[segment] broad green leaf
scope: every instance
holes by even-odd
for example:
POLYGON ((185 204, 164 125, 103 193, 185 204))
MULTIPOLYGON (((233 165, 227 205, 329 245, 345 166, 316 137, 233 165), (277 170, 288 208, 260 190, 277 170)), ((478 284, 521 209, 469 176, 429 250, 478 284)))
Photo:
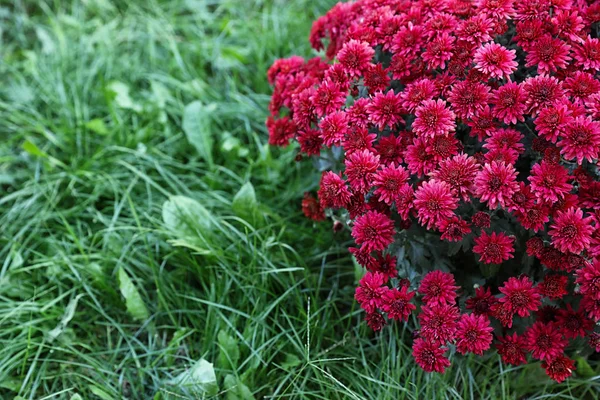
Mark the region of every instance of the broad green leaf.
POLYGON ((19 392, 23 382, 14 378, 5 378, 7 379, 0 380, 0 388, 9 390, 13 392, 19 392))
POLYGON ((163 204, 162 211, 163 221, 168 229, 172 231, 181 239, 185 238, 196 237, 210 233, 212 226, 212 217, 209 211, 197 201, 188 197, 182 196, 173 196, 163 204))
POLYGON ((187 370, 169 381, 168 384, 181 388, 185 388, 195 395, 213 396, 218 393, 218 386, 213 364, 203 359, 201 359, 187 370))
POLYGON ((301 360, 295 355, 291 354, 286 354, 286 356, 285 360, 281 365, 285 370, 289 370, 301 364, 301 360))
POLYGON ((102 389, 96 386, 90 386, 89 388, 92 393, 96 396, 103 400, 114 400, 114 398, 109 394, 102 389))
POLYGON ((218 363, 221 368, 234 370, 237 368, 239 359, 240 357, 240 353, 237 340, 233 337, 228 334, 224 330, 220 330, 217 337, 220 349, 218 363))
POLYGON ((36 145, 32 142, 28 140, 27 140, 23 143, 22 147, 26 152, 32 155, 43 158, 47 158, 49 156, 44 152, 36 145))
POLYGON ((107 91, 110 97, 115 104, 119 107, 125 109, 129 109, 139 113, 142 109, 141 105, 134 102, 129 93, 130 90, 129 86, 122 82, 114 81, 109 83, 107 87, 107 91))
POLYGON ((189 142, 195 147, 199 154, 209 165, 213 164, 212 154, 214 141, 212 134, 212 119, 211 115, 216 109, 216 104, 212 103, 208 105, 204 105, 199 101, 194 101, 185 107, 183 116, 182 127, 189 142))
POLYGON ((91 131, 96 133, 100 135, 106 135, 110 134, 103 120, 101 119, 92 119, 85 124, 85 127, 91 131))
POLYGON ((192 238, 188 238, 184 239, 176 239, 168 240, 168 243, 175 247, 184 247, 193 250, 195 254, 204 256, 213 254, 213 251, 199 247, 198 243, 194 243, 192 242, 197 241, 192 238))
POLYGON ((491 278, 495 276, 500 270, 500 264, 487 264, 481 263, 479 264, 480 270, 485 278, 491 278))
POLYGON ((245 183, 234 197, 232 203, 232 208, 235 214, 240 217, 250 222, 254 222, 258 214, 258 210, 256 196, 255 191, 253 185, 249 182, 245 183))
POLYGON ((72 396, 71 396, 70 400, 83 400, 83 399, 80 395, 76 393, 77 394, 75 394, 72 396))
POLYGON ((241 380, 237 378, 233 375, 230 374, 225 377, 224 381, 224 385, 226 396, 226 400, 254 400, 255 398, 250 390, 241 380))
POLYGON ((580 356, 575 356, 577 376, 578 375, 585 378, 589 378, 597 375, 595 372, 585 358, 584 358, 580 356))
POLYGON ((84 294, 79 294, 70 301, 66 308, 63 316, 57 326, 49 332, 48 332, 47 336, 50 343, 57 339, 65 330, 70 322, 74 317, 77 306, 79 300, 84 294))
POLYGON ((144 303, 138 290, 128 275, 121 266, 118 271, 119 286, 122 295, 125 299, 127 310, 132 316, 134 319, 142 321, 149 318, 149 313, 144 303))

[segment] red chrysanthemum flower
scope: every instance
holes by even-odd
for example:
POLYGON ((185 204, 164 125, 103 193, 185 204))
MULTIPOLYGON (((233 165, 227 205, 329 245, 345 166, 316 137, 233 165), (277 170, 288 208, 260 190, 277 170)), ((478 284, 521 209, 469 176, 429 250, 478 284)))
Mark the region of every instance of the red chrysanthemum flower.
POLYGON ((590 243, 592 234, 595 230, 592 224, 593 219, 589 217, 584 218, 582 209, 569 208, 566 212, 558 211, 555 217, 554 222, 551 226, 549 233, 552 239, 552 243, 556 248, 562 252, 571 252, 577 254, 584 250, 590 243))
POLYGON ((447 135, 455 129, 455 116, 453 112, 446 107, 446 102, 442 100, 426 100, 416 109, 415 114, 416 117, 412 125, 413 131, 422 136, 431 137, 438 135, 447 135))
POLYGON ((526 276, 523 276, 519 278, 511 277, 505 282, 503 286, 499 287, 499 291, 505 295, 498 300, 502 303, 505 303, 510 310, 521 317, 529 316, 531 311, 536 311, 541 304, 541 296, 533 286, 533 283, 530 278, 526 276))
POLYGON ((455 285, 455 281, 453 276, 451 273, 435 270, 426 274, 422 279, 419 287, 418 292, 423 295, 423 300, 427 305, 440 304, 456 304, 456 299, 458 286, 455 285))
POLYGON ((457 321, 460 315, 457 307, 447 304, 433 304, 431 305, 426 305, 421 308, 421 312, 418 316, 421 328, 420 333, 421 337, 431 342, 442 343, 453 340, 455 338, 457 326, 457 321))
POLYGON ((568 170, 560 165, 543 161, 533 166, 531 170, 531 174, 528 178, 531 184, 532 191, 540 200, 548 202, 555 202, 564 197, 572 189, 572 185, 568 182, 570 178, 568 170))
POLYGON ((308 129, 298 132, 297 139, 300 145, 301 151, 309 155, 319 155, 321 151, 323 144, 323 140, 319 131, 315 129, 308 129))
POLYGON ((522 336, 518 336, 516 332, 511 335, 507 335, 503 337, 498 337, 499 342, 495 345, 504 363, 511 364, 516 366, 527 363, 524 341, 522 336))
POLYGON ((539 231, 545 229, 545 225, 549 220, 549 208, 544 204, 536 204, 528 208, 520 208, 514 212, 520 224, 526 229, 530 229, 537 233, 539 231))
POLYGON ((341 106, 345 104, 347 93, 343 90, 339 84, 326 80, 324 80, 315 91, 311 98, 315 108, 316 113, 320 117, 338 110, 341 106))
POLYGON ((310 194, 307 191, 304 195, 302 202, 302 211, 306 217, 315 221, 321 221, 325 219, 324 211, 319 202, 315 197, 310 194))
POLYGON ((407 85, 405 89, 401 94, 402 102, 402 106, 408 111, 412 113, 425 101, 432 100, 437 93, 436 87, 432 81, 426 78, 422 78, 407 85))
POLYGON ((474 56, 475 68, 494 78, 500 78, 507 77, 516 70, 518 64, 515 60, 516 56, 515 50, 509 50, 498 44, 492 42, 482 46, 476 51, 474 56))
POLYGON ((349 125, 353 127, 360 128, 367 128, 369 124, 368 113, 367 108, 370 103, 370 99, 363 97, 355 100, 353 104, 348 108, 346 108, 346 114, 348 115, 349 125))
POLYGON ((548 376, 557 382, 560 383, 572 375, 572 371, 576 369, 575 368, 574 361, 565 356, 566 355, 561 354, 549 360, 544 360, 541 365, 545 370, 548 376))
POLYGON ((337 208, 344 207, 350 202, 351 194, 345 182, 341 177, 341 176, 331 171, 327 171, 322 174, 318 196, 320 203, 323 208, 337 208))
POLYGON ((475 178, 475 191, 481 201, 486 201, 490 209, 496 208, 498 204, 503 207, 507 206, 507 202, 518 189, 518 185, 516 179, 517 173, 513 165, 508 165, 503 162, 498 162, 494 161, 484 165, 482 169, 475 178))
POLYGON ((458 199, 452 194, 450 186, 447 183, 434 180, 423 183, 415 193, 414 205, 417 210, 418 219, 420 224, 426 226, 428 230, 438 225, 442 220, 447 219, 453 216, 453 211, 458 207, 458 199))
POLYGON ((438 344, 418 338, 414 341, 412 354, 417 364, 426 372, 434 372, 443 373, 446 368, 450 366, 450 361, 443 355, 448 349, 438 344))
POLYGON ((475 291, 475 296, 471 297, 466 300, 466 309, 473 311, 474 314, 481 315, 491 315, 492 306, 498 302, 498 299, 491 294, 490 288, 478 287, 475 291))
POLYGON ((492 151, 496 150, 507 149, 512 150, 518 154, 525 152, 525 148, 521 141, 523 139, 524 135, 517 131, 513 129, 508 128, 506 129, 500 129, 496 130, 490 134, 489 138, 486 139, 483 147, 492 151))
POLYGON ((420 177, 434 170, 437 163, 432 153, 427 150, 429 146, 428 142, 421 138, 416 138, 411 145, 409 145, 404 153, 404 159, 411 174, 415 174, 420 177))
POLYGON ((371 65, 367 70, 364 75, 364 84, 368 89, 370 93, 374 93, 380 91, 384 91, 388 87, 391 80, 388 75, 388 71, 384 69, 380 63, 376 65, 371 65))
POLYGON ((483 352, 490 348, 493 338, 492 333, 493 329, 490 325, 489 319, 485 315, 467 314, 463 314, 460 319, 457 325, 456 338, 456 347, 458 352, 462 354, 469 352, 479 355, 483 355, 483 352))
POLYGON ((522 85, 526 96, 526 104, 530 113, 536 116, 540 109, 565 97, 564 91, 562 87, 562 83, 555 77, 551 77, 544 75, 538 75, 538 76, 527 78, 522 85))
POLYGON ((297 127, 293 120, 288 117, 284 117, 280 119, 275 120, 272 116, 267 119, 266 125, 269 133, 269 144, 284 147, 289 145, 289 141, 293 138, 297 131, 297 127))
POLYGON ((571 58, 569 56, 570 46, 561 40, 554 38, 549 34, 543 36, 532 43, 531 47, 526 57, 527 64, 525 65, 528 67, 536 66, 539 74, 546 74, 557 71, 557 69, 564 69, 571 58))
POLYGON ((391 134, 391 135, 379 138, 379 141, 375 147, 377 151, 380 156, 380 160, 382 164, 393 164, 391 163, 400 164, 403 160, 402 155, 404 151, 404 146, 400 137, 391 134))
POLYGON ((563 135, 565 131, 565 127, 573 120, 572 111, 568 108, 564 102, 557 102, 548 107, 541 109, 537 117, 534 122, 539 135, 552 143, 556 143, 559 137, 563 135))
POLYGON ((539 255, 544 248, 544 244, 543 240, 539 237, 533 237, 526 242, 526 251, 529 256, 539 256, 539 255))
POLYGON ((533 357, 540 360, 550 360, 562 354, 568 342, 563 336, 558 326, 553 323, 549 323, 535 322, 532 326, 527 329, 524 334, 524 338, 525 348, 531 352, 533 357))
POLYGON ((458 37, 471 43, 475 46, 478 46, 485 42, 492 40, 491 34, 493 31, 494 24, 493 20, 487 17, 487 15, 475 15, 465 20, 461 21, 456 33, 458 37))
POLYGON ((503 20, 513 16, 515 12, 513 0, 476 0, 475 4, 480 11, 492 17, 496 20, 503 20))
POLYGON ((575 160, 581 165, 584 159, 591 162, 595 159, 599 158, 600 148, 600 122, 594 121, 590 118, 582 117, 578 117, 573 121, 566 125, 565 131, 557 145, 561 148, 561 153, 566 160, 575 160))
POLYGON ((480 228, 489 228, 491 225, 491 218, 489 214, 485 212, 480 211, 480 212, 475 213, 471 219, 472 224, 477 227, 480 228))
POLYGON ((357 127, 354 129, 349 129, 342 141, 342 146, 347 154, 351 154, 357 151, 367 150, 371 152, 376 152, 373 146, 373 142, 377 139, 377 135, 373 133, 369 133, 368 129, 361 127, 357 127))
POLYGON ((592 262, 586 263, 583 267, 576 271, 576 283, 579 284, 579 291, 584 297, 588 296, 595 300, 600 300, 600 259, 597 259, 592 262))
POLYGON ((376 94, 367 106, 367 111, 369 115, 369 120, 381 130, 382 130, 386 127, 393 127, 395 124, 403 122, 401 115, 403 111, 401 107, 401 100, 399 95, 395 94, 393 90, 390 90, 384 94, 385 93, 380 92, 376 94))
POLYGON ((427 44, 426 49, 421 55, 422 58, 427 64, 430 69, 434 69, 439 67, 443 69, 445 68, 445 63, 451 59, 455 38, 446 32, 443 32, 434 38, 427 44))
POLYGON ((376 188, 374 194, 378 195, 380 200, 388 204, 392 204, 400 192, 400 190, 407 182, 409 178, 409 173, 401 166, 395 167, 393 163, 388 166, 383 167, 383 168, 375 173, 373 177, 373 184, 376 188))
POLYGON ((345 69, 348 74, 352 76, 356 76, 360 75, 370 67, 372 58, 375 54, 375 52, 368 43, 355 40, 351 40, 346 43, 338 53, 337 58, 340 63, 345 69))
POLYGON ((364 267, 371 272, 382 272, 376 270, 377 260, 372 256, 372 252, 367 250, 356 247, 348 248, 349 252, 353 255, 355 259, 358 264, 364 267))
POLYGON ((473 248, 473 252, 480 255, 480 262, 487 264, 500 264, 504 261, 513 258, 514 248, 513 249, 514 237, 507 236, 503 233, 492 232, 490 236, 484 231, 482 231, 481 235, 475 239, 475 245, 473 248))
POLYGON ((374 262, 370 265, 369 270, 373 272, 380 272, 384 274, 390 278, 397 278, 398 274, 397 267, 397 258, 388 254, 383 255, 379 251, 376 258, 373 258, 374 262))
POLYGON ((600 90, 600 82, 591 74, 577 70, 575 73, 565 79, 564 84, 565 91, 576 105, 583 105, 589 99, 591 95, 598 93, 600 90))
POLYGON ((600 299, 595 299, 589 296, 583 296, 580 303, 579 307, 585 311, 590 318, 595 322, 600 321, 600 299))
POLYGON ((490 100, 490 89, 487 85, 480 83, 468 81, 462 81, 455 84, 450 94, 448 99, 457 115, 462 118, 470 118, 477 112, 483 110, 490 100))
POLYGON ((409 292, 407 286, 403 286, 398 289, 392 289, 386 292, 383 297, 382 310, 387 313, 390 319, 407 321, 411 312, 416 309, 416 306, 410 302, 416 293, 412 292, 409 292))
POLYGON ((549 274, 544 277, 543 281, 538 284, 537 288, 539 293, 543 296, 545 296, 551 299, 559 299, 568 293, 566 288, 568 281, 568 277, 564 275, 549 274))
POLYGON ((594 332, 592 332, 588 337, 589 341, 589 345, 597 352, 600 352, 600 333, 594 332))
POLYGON ((592 70, 596 71, 600 70, 600 40, 597 38, 591 38, 589 35, 586 40, 580 45, 575 47, 574 53, 574 57, 577 62, 577 64, 587 70, 592 70))
POLYGON ((336 111, 329 114, 319 122, 319 127, 324 144, 329 147, 340 144, 349 130, 347 116, 345 112, 341 111, 336 111))
POLYGON ((587 331, 594 329, 594 322, 586 316, 582 307, 579 311, 574 311, 570 304, 566 304, 566 309, 561 309, 559 310, 556 318, 557 324, 561 331, 567 339, 574 339, 580 336, 585 338, 587 331))
POLYGON ((573 10, 557 10, 556 16, 551 19, 552 23, 556 28, 558 36, 572 42, 582 42, 582 32, 585 27, 583 23, 583 18, 579 16, 577 11, 573 10))
POLYGON ((436 136, 433 138, 425 138, 421 139, 425 144, 425 151, 430 154, 434 161, 439 162, 437 161, 448 159, 453 156, 457 155, 458 151, 459 141, 452 135, 447 136, 436 136))
POLYGON ((509 303, 497 302, 491 306, 491 316, 499 320, 503 327, 512 328, 513 318, 514 314, 509 303))
POLYGON ((345 164, 346 167, 345 172, 349 183, 352 189, 362 193, 368 192, 373 182, 373 177, 379 166, 379 156, 367 150, 354 152, 346 157, 345 164))
POLYGON ((518 189, 512 196, 508 205, 508 210, 512 212, 513 211, 519 211, 523 212, 530 208, 535 206, 536 197, 531 191, 531 187, 523 182, 518 182, 518 189))
POLYGON ((388 279, 384 274, 376 272, 375 273, 367 272, 361 279, 355 293, 355 299, 367 313, 373 313, 376 309, 381 307, 384 293, 390 289, 388 287, 384 286, 388 279))
POLYGON ((414 203, 414 191, 413 187, 409 184, 404 184, 400 189, 398 195, 395 200, 396 209, 402 220, 407 221, 413 209, 414 203))
POLYGON ((392 52, 399 55, 406 56, 415 53, 422 45, 424 38, 423 27, 409 22, 407 25, 401 26, 396 35, 393 37, 391 45, 392 52))
POLYGON ((379 331, 386 325, 386 321, 384 317, 381 313, 375 311, 375 312, 366 313, 365 320, 367 324, 374 332, 378 332, 379 331))
POLYGON ((526 98, 525 94, 520 85, 514 82, 508 82, 497 89, 493 94, 491 102, 494 106, 492 112, 494 116, 506 124, 515 124, 519 121, 523 122, 526 109, 525 102, 526 98))
POLYGON ((471 230, 468 223, 462 219, 454 215, 451 218, 442 220, 438 225, 438 230, 442 233, 441 238, 443 240, 447 240, 453 242, 457 242, 462 240, 465 235, 471 232, 471 230))
POLYGON ((392 220, 386 215, 376 211, 369 211, 356 219, 352 231, 352 235, 358 245, 369 251, 382 251, 393 242, 393 238, 395 234, 394 224, 392 220))
POLYGON ((430 175, 433 179, 444 182, 450 185, 451 189, 460 197, 465 201, 469 201, 473 193, 473 182, 477 174, 479 167, 476 160, 466 154, 459 154, 441 161, 437 170, 433 171, 430 175))

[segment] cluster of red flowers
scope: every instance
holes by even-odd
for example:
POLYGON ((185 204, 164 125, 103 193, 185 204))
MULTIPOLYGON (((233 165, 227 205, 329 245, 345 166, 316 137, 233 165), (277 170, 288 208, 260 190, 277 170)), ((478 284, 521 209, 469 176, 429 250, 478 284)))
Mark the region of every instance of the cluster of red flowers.
POLYGON ((310 36, 311 45, 325 55, 307 60, 299 57, 277 60, 267 73, 274 88, 267 125, 271 145, 286 146, 294 138, 305 156, 343 155, 322 173, 317 198, 307 192, 301 205, 307 217, 320 221, 331 215, 348 222, 356 245, 349 250, 367 271, 354 296, 366 313, 366 322, 376 331, 390 320, 408 320, 419 305, 417 337, 412 347, 415 360, 424 370, 442 372, 450 363, 445 354, 451 344, 458 352, 479 354, 495 346, 503 361, 515 365, 525 363, 528 356, 541 361, 548 375, 559 382, 570 376, 575 364, 564 353, 571 339, 587 336, 593 349, 600 352, 600 334, 592 332, 600 317, 600 82, 597 75, 600 70, 600 2, 589 0, 361 0, 338 4, 314 23, 310 36), (474 266, 503 264, 497 282, 490 278, 483 287, 458 285, 453 275, 430 266, 419 282, 410 282, 399 273, 399 242, 419 232, 435 233, 441 242, 465 244, 458 270, 467 271, 464 254, 475 253, 474 266), (465 302, 457 301, 458 294, 469 297, 465 302), (532 266, 524 275, 521 264, 532 266))

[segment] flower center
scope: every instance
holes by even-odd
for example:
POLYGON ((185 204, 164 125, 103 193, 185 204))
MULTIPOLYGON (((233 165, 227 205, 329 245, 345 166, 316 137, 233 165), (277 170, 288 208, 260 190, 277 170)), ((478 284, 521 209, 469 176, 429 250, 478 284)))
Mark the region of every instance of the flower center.
POLYGON ((572 225, 567 225, 561 229, 561 236, 572 239, 576 237, 578 233, 578 231, 576 227, 572 225))

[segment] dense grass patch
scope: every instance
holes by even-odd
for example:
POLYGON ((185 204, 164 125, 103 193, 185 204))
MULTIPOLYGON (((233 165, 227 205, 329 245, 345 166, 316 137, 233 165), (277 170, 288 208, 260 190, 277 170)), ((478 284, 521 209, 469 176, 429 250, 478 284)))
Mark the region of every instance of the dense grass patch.
POLYGON ((536 366, 504 371, 497 358, 465 358, 444 375, 428 375, 414 368, 408 346, 410 333, 396 324, 375 337, 363 323, 352 293, 357 275, 345 249, 350 241, 347 233, 333 234, 328 223, 314 225, 299 214, 299 199, 317 180, 311 167, 294 161, 296 149, 276 150, 267 147, 264 125, 269 91, 264 72, 275 58, 296 54, 310 55, 307 39, 311 21, 330 7, 333 1, 82 0, 64 1, 3 1, 1 17, 0 159, 0 257, 0 398, 65 399, 167 399, 208 397, 203 384, 191 384, 190 370, 205 378, 206 363, 213 363, 218 386, 215 397, 230 399, 268 398, 375 399, 398 398, 544 398, 548 392, 563 398, 597 398, 599 386, 592 370, 559 387, 551 383, 536 366))

